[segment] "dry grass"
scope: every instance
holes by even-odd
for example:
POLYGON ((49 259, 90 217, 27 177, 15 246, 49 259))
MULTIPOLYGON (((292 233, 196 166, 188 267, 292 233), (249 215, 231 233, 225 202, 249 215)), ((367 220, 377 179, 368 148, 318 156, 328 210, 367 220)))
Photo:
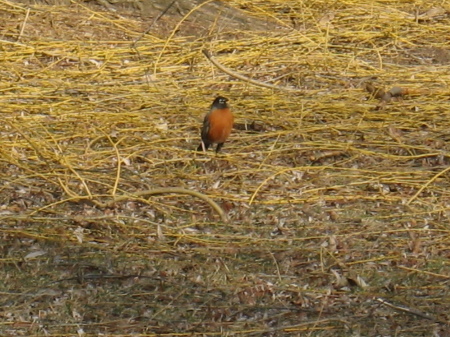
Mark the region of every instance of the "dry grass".
POLYGON ((277 23, 278 28, 270 31, 234 31, 219 19, 216 26, 201 27, 201 23, 168 16, 165 23, 180 28, 175 34, 158 32, 158 24, 142 37, 150 22, 76 3, 69 7, 25 6, 7 2, 0 3, 1 31, 0 91, 3 120, 1 131, 1 291, 0 331, 3 336, 113 336, 232 336, 236 335, 381 336, 448 336, 450 262, 449 185, 449 48, 450 7, 420 16, 443 2, 360 1, 233 1, 228 4, 277 23), (238 123, 255 122, 264 129, 259 132, 236 130, 220 155, 196 153, 201 121, 213 98, 220 93, 230 98, 238 123), (223 224, 209 205, 197 198, 173 193, 144 198, 139 191, 175 186, 203 193, 218 202, 228 214, 229 222, 223 224), (368 99, 361 85, 369 79, 380 87, 403 86, 412 94, 377 110, 378 101, 368 99), (303 90, 299 93, 261 88, 219 72, 202 54, 202 49, 209 49, 223 65, 255 80, 303 90), (421 312, 422 316, 380 303, 377 298, 421 312), (184 27, 197 27, 202 34, 192 37, 184 27))

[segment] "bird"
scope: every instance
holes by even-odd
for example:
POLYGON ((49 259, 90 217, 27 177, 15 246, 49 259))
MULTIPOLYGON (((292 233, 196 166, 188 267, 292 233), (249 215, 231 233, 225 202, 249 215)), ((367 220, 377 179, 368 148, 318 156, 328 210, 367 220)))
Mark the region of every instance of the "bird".
POLYGON ((204 118, 203 125, 201 131, 201 142, 197 149, 199 151, 207 150, 212 144, 217 143, 217 146, 215 152, 218 153, 221 149, 228 138, 233 127, 234 121, 234 117, 227 103, 228 99, 219 95, 214 100, 209 111, 204 118))

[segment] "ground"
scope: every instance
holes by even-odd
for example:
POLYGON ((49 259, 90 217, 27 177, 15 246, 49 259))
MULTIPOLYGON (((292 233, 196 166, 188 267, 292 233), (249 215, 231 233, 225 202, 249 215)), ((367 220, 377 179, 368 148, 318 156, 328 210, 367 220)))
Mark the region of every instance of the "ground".
POLYGON ((144 9, 140 6, 74 2, 64 4, 1 2, 0 104, 4 122, 0 128, 2 192, 0 196, 1 282, 0 335, 9 336, 450 336, 449 156, 449 48, 450 6, 443 2, 355 1, 232 1, 208 3, 192 11, 177 7, 144 9), (237 124, 221 153, 196 153, 202 120, 215 96, 228 97, 237 124), (389 99, 367 88, 369 84, 379 91, 402 93, 389 99), (224 69, 213 64, 202 51, 207 51, 224 69), (219 205, 223 218, 205 196, 219 205))

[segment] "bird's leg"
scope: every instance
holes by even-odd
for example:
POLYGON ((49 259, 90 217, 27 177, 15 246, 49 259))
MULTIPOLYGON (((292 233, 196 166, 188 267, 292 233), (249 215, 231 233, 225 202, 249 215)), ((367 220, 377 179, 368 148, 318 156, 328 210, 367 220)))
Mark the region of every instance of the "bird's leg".
POLYGON ((224 143, 218 143, 217 148, 216 146, 216 151, 214 152, 218 153, 222 147, 223 147, 224 143))

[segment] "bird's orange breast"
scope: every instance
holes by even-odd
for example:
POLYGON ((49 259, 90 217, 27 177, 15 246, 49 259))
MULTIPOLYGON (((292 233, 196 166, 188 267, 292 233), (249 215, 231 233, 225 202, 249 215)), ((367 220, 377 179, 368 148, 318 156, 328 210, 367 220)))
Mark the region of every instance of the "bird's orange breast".
POLYGON ((233 127, 234 121, 234 117, 232 113, 228 107, 224 109, 217 109, 212 111, 208 117, 209 121, 209 128, 208 137, 211 142, 218 143, 222 143, 226 141, 230 134, 233 127))

